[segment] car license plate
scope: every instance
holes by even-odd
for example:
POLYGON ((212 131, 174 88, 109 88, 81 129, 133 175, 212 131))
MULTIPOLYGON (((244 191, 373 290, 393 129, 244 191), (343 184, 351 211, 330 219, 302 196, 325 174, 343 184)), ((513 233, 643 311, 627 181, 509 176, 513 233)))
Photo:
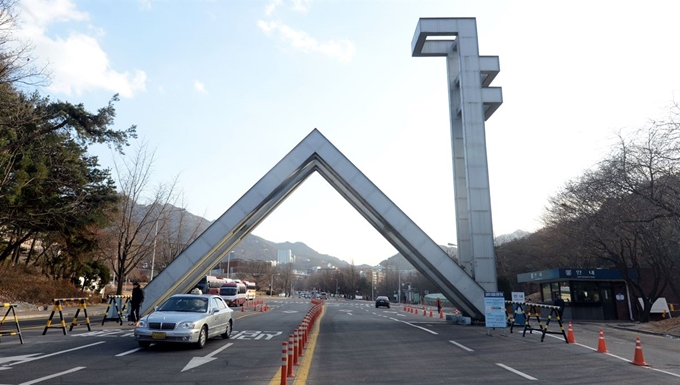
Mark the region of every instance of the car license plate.
POLYGON ((165 339, 166 337, 166 333, 164 332, 152 332, 152 339, 165 339))

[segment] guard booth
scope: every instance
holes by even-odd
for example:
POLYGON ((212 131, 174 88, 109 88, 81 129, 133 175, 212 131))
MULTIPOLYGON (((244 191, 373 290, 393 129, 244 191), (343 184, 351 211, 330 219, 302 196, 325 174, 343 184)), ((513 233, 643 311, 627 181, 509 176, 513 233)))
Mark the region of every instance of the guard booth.
MULTIPOLYGON (((633 305, 626 283, 618 269, 559 269, 547 270, 518 274, 517 279, 519 283, 533 283, 539 285, 540 302, 546 304, 554 304, 555 296, 560 296, 566 302, 562 319, 585 320, 633 320, 633 305)), ((630 270, 631 277, 636 277, 634 272, 630 270)))

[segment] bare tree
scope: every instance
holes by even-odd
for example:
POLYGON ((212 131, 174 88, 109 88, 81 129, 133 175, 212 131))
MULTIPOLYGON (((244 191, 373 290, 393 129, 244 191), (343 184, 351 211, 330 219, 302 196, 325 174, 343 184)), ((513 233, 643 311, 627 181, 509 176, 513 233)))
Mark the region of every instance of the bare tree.
POLYGON ((150 199, 144 195, 149 192, 152 167, 154 160, 154 153, 148 150, 147 144, 143 143, 138 149, 131 160, 123 159, 121 163, 116 162, 114 167, 117 178, 121 196, 119 206, 112 226, 108 229, 110 238, 109 246, 113 248, 106 251, 112 259, 112 270, 117 278, 116 294, 122 294, 125 277, 133 271, 143 259, 149 258, 153 252, 153 241, 156 236, 156 225, 159 232, 163 232, 168 223, 168 215, 176 198, 175 189, 176 179, 168 185, 160 184, 152 189, 150 199))

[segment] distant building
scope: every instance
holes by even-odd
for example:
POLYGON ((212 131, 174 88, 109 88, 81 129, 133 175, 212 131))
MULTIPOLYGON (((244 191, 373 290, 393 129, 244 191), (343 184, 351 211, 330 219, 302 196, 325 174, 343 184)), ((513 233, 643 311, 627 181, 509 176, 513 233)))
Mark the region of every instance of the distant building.
POLYGON ((295 259, 292 253, 292 250, 288 249, 284 250, 278 250, 277 259, 277 264, 295 263, 295 259))

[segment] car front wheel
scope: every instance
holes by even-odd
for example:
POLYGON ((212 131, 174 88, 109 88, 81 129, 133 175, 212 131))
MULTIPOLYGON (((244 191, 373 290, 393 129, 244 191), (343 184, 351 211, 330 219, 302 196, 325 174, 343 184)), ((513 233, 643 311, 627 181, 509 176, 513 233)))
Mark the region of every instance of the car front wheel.
POLYGON ((196 342, 196 346, 199 350, 200 349, 204 348, 207 342, 207 326, 204 325, 201 329, 200 333, 199 334, 198 341, 196 342))

